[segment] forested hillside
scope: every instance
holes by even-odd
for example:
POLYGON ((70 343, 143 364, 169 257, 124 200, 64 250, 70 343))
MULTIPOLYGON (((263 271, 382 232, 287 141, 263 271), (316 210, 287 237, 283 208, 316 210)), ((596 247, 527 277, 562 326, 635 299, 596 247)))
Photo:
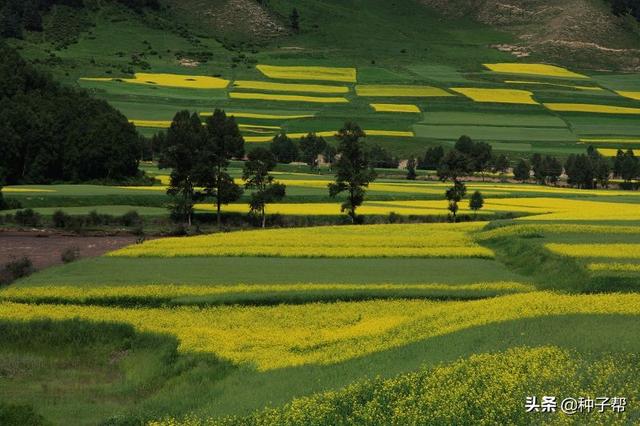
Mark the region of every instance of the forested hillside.
POLYGON ((97 179, 115 180, 138 175, 139 137, 135 129, 124 116, 104 101, 93 98, 84 92, 62 86, 43 73, 26 64, 12 48, 0 43, 0 80, 4 83, 0 87, 0 132, 2 139, 0 146, 0 170, 8 183, 48 183, 60 181, 83 181, 97 179))

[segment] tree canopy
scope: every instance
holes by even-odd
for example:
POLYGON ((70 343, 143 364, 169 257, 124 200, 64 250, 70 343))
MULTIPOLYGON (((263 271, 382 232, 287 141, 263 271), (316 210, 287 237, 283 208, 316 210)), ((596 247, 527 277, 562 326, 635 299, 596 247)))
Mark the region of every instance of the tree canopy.
POLYGON ((104 101, 93 98, 86 92, 64 87, 54 81, 47 75, 30 66, 13 50, 0 41, 0 82, 0 133, 3 139, 0 149, 0 168, 5 170, 5 178, 7 184, 28 183, 48 183, 66 181, 74 182, 96 180, 123 180, 137 175, 140 152, 140 138, 134 126, 128 122, 127 118, 104 101))

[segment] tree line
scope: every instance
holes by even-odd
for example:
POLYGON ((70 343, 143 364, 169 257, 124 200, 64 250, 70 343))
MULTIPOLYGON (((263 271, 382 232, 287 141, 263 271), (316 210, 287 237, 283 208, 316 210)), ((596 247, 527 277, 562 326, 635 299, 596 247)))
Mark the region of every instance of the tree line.
POLYGON ((105 101, 95 99, 85 92, 62 86, 51 78, 28 64, 13 50, 0 41, 0 82, 0 132, 2 139, 0 146, 0 178, 8 184, 44 184, 58 182, 79 182, 97 180, 120 181, 139 176, 140 138, 134 126, 128 122, 127 118, 105 101))
MULTIPOLYGON (((278 157, 274 152, 282 153, 283 140, 289 148, 292 141, 282 135, 275 137, 270 147, 258 147, 245 154, 244 140, 234 117, 218 109, 203 122, 197 113, 185 110, 176 114, 166 134, 162 133, 154 138, 156 148, 159 152, 159 167, 171 168, 170 181, 167 193, 171 198, 170 209, 172 217, 191 225, 195 204, 212 198, 215 208, 218 226, 221 227, 221 207, 238 200, 246 190, 250 190, 249 212, 259 218, 262 227, 266 226, 266 208, 268 204, 282 200, 286 194, 286 186, 276 181, 272 173, 278 162, 278 157), (232 159, 246 159, 242 173, 243 186, 239 185, 229 173, 228 168, 232 159)), ((347 213, 354 224, 361 221, 355 210, 364 202, 366 189, 376 176, 369 158, 370 151, 364 141, 366 134, 357 124, 349 122, 337 132, 338 146, 334 148, 336 176, 334 182, 328 186, 329 195, 334 198, 346 192, 346 198, 342 205, 342 211, 347 213)), ((310 166, 317 167, 317 156, 330 145, 323 139, 312 133, 300 139, 300 143, 310 166)))

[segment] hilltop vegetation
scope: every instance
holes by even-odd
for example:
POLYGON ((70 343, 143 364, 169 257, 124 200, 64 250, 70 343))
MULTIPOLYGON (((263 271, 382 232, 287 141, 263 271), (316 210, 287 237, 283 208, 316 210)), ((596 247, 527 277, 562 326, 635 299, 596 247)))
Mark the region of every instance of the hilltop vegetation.
POLYGON ((4 83, 0 92, 0 132, 3 138, 0 148, 0 168, 7 183, 47 183, 63 181, 83 181, 99 179, 116 180, 137 176, 140 145, 138 134, 125 117, 104 101, 95 99, 84 92, 62 86, 43 73, 34 69, 23 61, 15 52, 4 44, 0 44, 0 55, 3 59, 0 69, 0 80, 4 83))

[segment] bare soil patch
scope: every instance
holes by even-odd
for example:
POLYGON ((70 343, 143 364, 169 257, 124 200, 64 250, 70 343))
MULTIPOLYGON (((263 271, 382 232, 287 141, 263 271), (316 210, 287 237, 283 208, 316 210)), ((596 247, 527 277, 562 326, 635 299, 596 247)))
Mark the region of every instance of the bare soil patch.
POLYGON ((62 263, 61 256, 65 250, 75 248, 79 250, 80 258, 96 257, 136 242, 137 237, 129 235, 101 236, 82 236, 70 235, 46 231, 6 231, 0 230, 0 265, 5 264, 15 258, 21 258, 25 256, 31 259, 35 268, 39 270, 62 263))

